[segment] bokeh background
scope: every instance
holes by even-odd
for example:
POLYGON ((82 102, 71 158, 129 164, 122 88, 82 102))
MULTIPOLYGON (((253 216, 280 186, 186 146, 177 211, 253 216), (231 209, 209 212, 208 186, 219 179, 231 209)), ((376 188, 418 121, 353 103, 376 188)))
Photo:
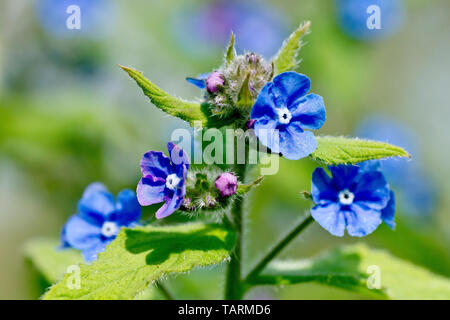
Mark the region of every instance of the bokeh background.
MULTIPOLYGON (((33 299, 43 294, 23 256, 23 245, 34 237, 58 237, 61 226, 76 209, 76 203, 84 188, 92 181, 102 181, 115 193, 126 187, 134 189, 140 175, 138 163, 142 154, 149 149, 164 150, 173 129, 187 126, 183 122, 167 116, 151 105, 135 84, 116 65, 134 66, 168 92, 190 99, 201 97, 200 91, 186 82, 184 78, 207 72, 220 65, 231 29, 236 33, 238 52, 256 51, 268 58, 274 55, 284 39, 303 21, 312 20, 312 33, 305 38, 306 43, 301 52, 302 62, 298 71, 306 74, 312 79, 312 91, 324 96, 328 120, 319 133, 349 136, 358 135, 396 143, 407 148, 414 157, 412 161, 394 160, 385 162, 385 173, 398 196, 397 229, 395 233, 384 226, 362 240, 372 246, 386 248, 395 255, 443 275, 450 276, 449 220, 450 200, 449 96, 450 78, 450 2, 445 0, 314 0, 257 0, 249 1, 139 0, 131 1, 95 0, 2 0, 0 4, 0 299, 33 299), (365 8, 371 4, 380 4, 382 30, 367 30, 365 8), (81 7, 81 30, 68 30, 66 9, 71 3, 81 7)), ((267 178, 262 186, 252 193, 246 216, 245 263, 247 268, 308 209, 310 203, 302 198, 298 192, 310 189, 310 178, 316 164, 308 160, 288 161, 281 159, 279 174, 267 178)), ((223 267, 196 271, 170 280, 168 286, 181 298, 220 298, 223 267), (206 282, 209 290, 200 290, 206 282)), ((325 299, 361 298, 355 294, 314 284, 302 284, 278 289, 260 288, 250 292, 248 298, 325 299)), ((283 253, 282 257, 306 257, 341 243, 354 243, 360 239, 333 237, 317 225, 313 225, 283 253)), ((155 208, 144 208, 144 218, 152 222, 155 208)), ((161 223, 169 223, 181 218, 175 217, 161 223)))

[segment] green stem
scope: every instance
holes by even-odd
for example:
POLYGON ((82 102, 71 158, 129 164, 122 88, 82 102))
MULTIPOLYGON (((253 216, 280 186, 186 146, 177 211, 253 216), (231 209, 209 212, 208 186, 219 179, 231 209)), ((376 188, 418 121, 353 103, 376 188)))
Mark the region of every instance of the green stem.
POLYGON ((290 232, 265 256, 249 273, 246 278, 244 282, 250 282, 253 278, 257 277, 270 262, 296 237, 309 225, 314 221, 310 214, 306 219, 303 220, 290 232))
POLYGON ((167 288, 167 287, 162 284, 162 283, 158 281, 157 284, 156 282, 158 288, 164 297, 168 300, 177 300, 174 297, 167 288))
MULTIPOLYGON (((243 197, 238 197, 234 202, 231 211, 236 234, 236 245, 231 255, 227 270, 227 274, 225 292, 225 299, 230 300, 238 300, 242 299, 244 291, 243 288, 243 284, 241 276, 242 248, 243 234, 243 224, 242 222, 244 199, 243 197)), ((235 171, 241 182, 244 182, 247 168, 246 164, 235 166, 235 171)))

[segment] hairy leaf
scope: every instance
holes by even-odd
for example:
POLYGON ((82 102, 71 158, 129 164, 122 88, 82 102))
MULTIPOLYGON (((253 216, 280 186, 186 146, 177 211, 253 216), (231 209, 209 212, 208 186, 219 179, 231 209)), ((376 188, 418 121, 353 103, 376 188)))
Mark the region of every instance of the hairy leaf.
POLYGON ((225 60, 225 64, 227 65, 234 59, 236 55, 236 51, 234 46, 235 44, 235 37, 233 32, 231 32, 230 40, 226 51, 225 60))
POLYGON ((371 249, 361 244, 336 249, 314 258, 296 261, 274 261, 261 276, 252 280, 253 284, 271 284, 280 285, 293 284, 313 281, 326 285, 374 296, 378 298, 399 299, 450 299, 450 279, 437 275, 425 269, 395 257, 385 251, 371 249))
POLYGON ((89 265, 80 265, 81 289, 69 289, 67 285, 71 279, 72 274, 66 274, 60 282, 50 288, 44 299, 131 299, 148 287, 149 284, 163 276, 172 273, 186 272, 198 266, 206 266, 219 263, 228 258, 234 243, 234 234, 228 230, 216 225, 207 225, 199 223, 166 227, 157 227, 149 226, 130 229, 122 229, 116 239, 107 248, 105 252, 99 254, 98 260, 89 265))
POLYGON ((242 108, 247 108, 251 107, 253 103, 249 85, 250 73, 248 73, 242 84, 240 91, 239 90, 237 105, 242 108))
POLYGON ((354 164, 365 161, 375 159, 380 159, 390 157, 411 157, 408 152, 401 148, 387 143, 375 141, 353 138, 335 137, 328 136, 324 137, 316 137, 318 144, 316 150, 309 156, 314 160, 330 165, 347 164, 354 164))
POLYGON ((24 255, 49 283, 53 283, 60 279, 71 265, 77 265, 84 261, 80 252, 72 249, 57 249, 60 244, 59 240, 49 239, 34 239, 27 242, 24 248, 24 255))
POLYGON ((240 184, 238 185, 236 193, 240 195, 243 195, 249 192, 252 188, 257 186, 261 183, 264 178, 264 176, 261 176, 256 179, 256 180, 249 184, 240 184))
POLYGON ((150 98, 151 102, 157 107, 166 113, 184 120, 193 125, 194 121, 199 121, 203 124, 207 124, 208 118, 204 112, 204 109, 200 103, 185 101, 168 94, 143 76, 142 73, 134 69, 123 66, 120 66, 129 76, 135 80, 146 96, 150 98))
POLYGON ((300 62, 298 58, 298 54, 301 48, 302 44, 301 39, 304 35, 308 33, 310 25, 310 21, 307 21, 291 34, 288 39, 285 40, 281 48, 273 60, 277 74, 283 73, 283 72, 295 70, 300 62))

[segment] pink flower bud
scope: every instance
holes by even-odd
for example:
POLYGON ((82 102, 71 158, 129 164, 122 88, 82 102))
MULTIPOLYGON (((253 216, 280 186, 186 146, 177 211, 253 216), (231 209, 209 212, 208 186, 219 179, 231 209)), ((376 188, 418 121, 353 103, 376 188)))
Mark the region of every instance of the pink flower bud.
POLYGON ((213 93, 217 91, 220 86, 223 86, 224 82, 224 78, 222 74, 220 72, 216 71, 214 71, 214 72, 210 74, 206 80, 206 88, 208 92, 213 93))
POLYGON ((215 183, 215 187, 219 190, 220 194, 222 197, 226 197, 236 193, 237 187, 237 180, 236 176, 231 173, 223 173, 216 179, 215 183))

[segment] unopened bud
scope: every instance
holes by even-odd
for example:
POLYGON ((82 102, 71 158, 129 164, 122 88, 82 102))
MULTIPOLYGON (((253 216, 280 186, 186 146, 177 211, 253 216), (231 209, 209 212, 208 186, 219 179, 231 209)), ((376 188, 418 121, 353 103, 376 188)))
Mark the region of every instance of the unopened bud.
POLYGON ((215 182, 215 186, 219 191, 219 192, 222 197, 226 197, 232 195, 236 193, 237 187, 237 180, 236 176, 231 173, 223 173, 217 178, 215 182))
POLYGON ((206 80, 206 88, 209 93, 213 93, 217 91, 219 87, 223 86, 224 84, 224 79, 223 75, 219 72, 218 71, 214 71, 214 72, 210 74, 206 80))

